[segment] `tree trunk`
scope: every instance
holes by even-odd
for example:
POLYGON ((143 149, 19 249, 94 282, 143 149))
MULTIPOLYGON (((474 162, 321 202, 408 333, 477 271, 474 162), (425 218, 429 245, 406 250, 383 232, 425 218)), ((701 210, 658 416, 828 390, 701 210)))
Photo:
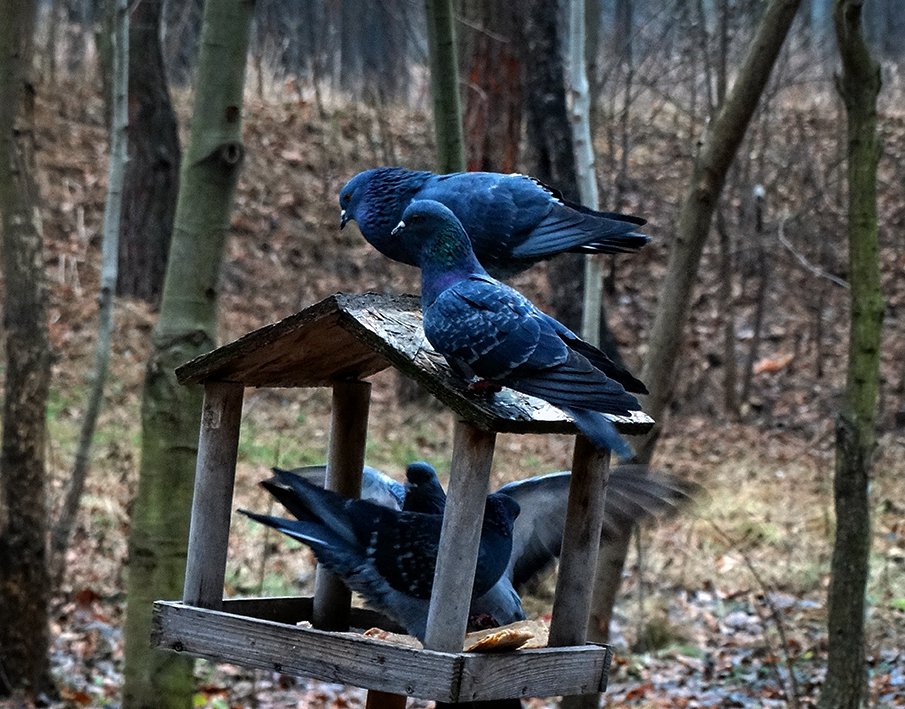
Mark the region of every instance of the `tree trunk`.
POLYGON ((163 0, 143 0, 132 9, 130 33, 129 92, 129 156, 126 172, 123 215, 120 233, 121 241, 118 264, 117 294, 139 298, 156 305, 161 293, 170 245, 179 181, 180 151, 176 118, 170 102, 160 42, 160 29, 163 0))
POLYGON ((458 71, 452 0, 426 0, 427 33, 431 72, 431 80, 434 108, 434 119, 438 160, 438 171, 445 173, 465 170, 458 71))
POLYGON ((736 80, 723 105, 709 127, 693 169, 689 189, 683 201, 669 258, 666 277, 661 287, 656 315, 649 337, 649 355, 640 376, 651 392, 646 398, 645 409, 658 423, 636 449, 641 462, 649 462, 664 423, 662 419, 672 398, 673 379, 703 247, 710 229, 713 214, 727 174, 800 4, 800 0, 772 0, 763 16, 736 80))
POLYGON ((0 463, 0 659, 0 696, 23 693, 32 698, 50 687, 47 656, 49 644, 48 607, 50 589, 46 549, 47 512, 45 478, 46 413, 51 361, 47 327, 47 300, 34 149, 33 89, 29 79, 36 3, 0 0, 0 129, 0 211, 3 215, 1 248, 5 289, 3 313, 6 333, 5 388, 0 463))
MULTIPOLYGON (((572 131, 576 176, 581 204, 595 210, 599 209, 598 187, 595 169, 595 157, 591 135, 589 83, 587 78, 585 40, 585 0, 570 0, 569 13, 568 89, 570 122, 572 131)), ((602 311, 603 282, 603 262, 600 256, 586 255, 584 259, 584 289, 582 310, 581 333, 584 339, 595 345, 600 344, 600 323, 602 311)))
MULTIPOLYGON (((569 199, 579 201, 572 136, 566 104, 565 71, 562 49, 561 1, 531 0, 524 5, 525 35, 522 45, 523 56, 527 142, 526 160, 532 175, 558 189, 569 199)), ((575 275, 583 273, 582 257, 577 254, 563 254, 548 262, 547 270, 550 293, 550 308, 558 319, 575 331, 580 330, 583 278, 575 275)))
POLYGON ((513 4, 472 0, 463 4, 463 11, 471 21, 462 36, 463 67, 467 78, 465 91, 464 134, 467 170, 490 171, 509 173, 517 170, 522 118, 522 96, 521 59, 519 55, 519 8, 513 4))
POLYGON ((253 3, 224 0, 208 0, 205 7, 195 104, 188 147, 182 171, 172 247, 164 285, 159 320, 154 330, 142 402, 142 452, 138 493, 134 505, 129 546, 124 707, 190 707, 192 698, 191 659, 149 648, 151 603, 157 598, 181 598, 202 395, 200 387, 179 387, 172 372, 177 365, 215 346, 217 326, 217 285, 235 188, 245 151, 241 139, 242 96, 253 3))
POLYGON ((89 398, 83 418, 73 469, 58 520, 53 529, 51 544, 51 571, 54 587, 60 584, 65 568, 65 557, 90 465, 90 451, 101 406, 110 358, 111 337, 113 325, 113 297, 117 276, 117 259, 128 134, 127 84, 128 80, 129 14, 127 0, 116 0, 113 39, 114 50, 112 83, 113 91, 111 141, 106 202, 104 215, 101 282, 99 297, 98 332, 89 398))
POLYGON ((851 314, 846 393, 836 424, 836 457, 834 483, 836 527, 828 602, 829 652, 827 674, 818 705, 824 709, 858 709, 865 693, 866 677, 864 639, 865 593, 868 575, 871 534, 869 492, 871 462, 876 442, 875 428, 879 374, 879 358, 884 305, 879 267, 876 178, 880 152, 876 107, 881 84, 880 69, 865 44, 861 24, 862 1, 857 0, 835 0, 834 21, 843 70, 836 83, 847 110, 848 233, 851 293, 851 314))

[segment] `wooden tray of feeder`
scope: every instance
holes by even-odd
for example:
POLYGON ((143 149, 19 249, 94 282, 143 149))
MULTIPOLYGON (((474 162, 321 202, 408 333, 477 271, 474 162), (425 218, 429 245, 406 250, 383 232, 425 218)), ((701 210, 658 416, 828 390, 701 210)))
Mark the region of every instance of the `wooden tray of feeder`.
MULTIPOLYGON (((271 598, 224 601, 222 611, 197 608, 178 602, 155 602, 153 625, 153 642, 156 646, 214 660, 403 695, 452 703, 518 697, 582 694, 605 691, 611 654, 608 646, 586 645, 577 647, 528 649, 496 653, 460 652, 438 652, 368 637, 361 633, 326 631, 297 625, 296 621, 311 619, 312 598, 271 598)), ((351 627, 367 628, 388 624, 376 613, 363 609, 351 609, 351 627)))

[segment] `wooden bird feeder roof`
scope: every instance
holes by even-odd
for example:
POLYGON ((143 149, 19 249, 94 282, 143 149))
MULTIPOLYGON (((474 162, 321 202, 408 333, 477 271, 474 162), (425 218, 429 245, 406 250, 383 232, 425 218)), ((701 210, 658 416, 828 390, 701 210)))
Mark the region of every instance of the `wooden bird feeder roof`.
MULTIPOLYGON (((577 433, 574 425, 559 409, 535 398, 506 389, 492 396, 469 391, 466 383, 452 372, 442 356, 433 350, 423 333, 420 305, 417 297, 370 293, 364 294, 337 293, 293 315, 253 331, 232 342, 194 359, 175 370, 181 384, 229 382, 255 387, 311 387, 330 386, 336 382, 361 380, 392 366, 421 385, 466 421, 484 430, 517 433, 577 433)), ((638 410, 629 416, 608 416, 622 434, 640 434, 649 430, 654 421, 638 410)))

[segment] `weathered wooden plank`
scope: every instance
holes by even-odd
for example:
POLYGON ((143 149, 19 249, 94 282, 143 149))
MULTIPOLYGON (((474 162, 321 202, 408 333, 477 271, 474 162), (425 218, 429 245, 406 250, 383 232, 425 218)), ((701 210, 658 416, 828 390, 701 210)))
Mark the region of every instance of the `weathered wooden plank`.
POLYGON ((552 647, 581 645, 585 643, 598 553, 609 468, 610 453, 596 448, 583 435, 576 436, 569 495, 548 645, 552 647))
MULTIPOLYGON (((424 336, 418 299, 413 296, 371 294, 336 294, 276 323, 269 324, 178 368, 177 377, 182 384, 216 379, 240 382, 248 386, 327 386, 336 381, 365 378, 391 365, 420 384, 465 420, 487 430, 517 433, 575 433, 574 424, 558 409, 537 399, 506 389, 493 396, 475 394, 451 371, 442 357, 432 349, 424 336)), ((641 411, 623 417, 609 416, 621 433, 632 434, 646 432, 654 422, 641 411)))
POLYGON ((448 653, 417 649, 385 642, 350 633, 334 633, 188 606, 179 602, 155 602, 152 638, 152 645, 210 659, 388 692, 447 702, 478 701, 517 697, 566 695, 600 691, 605 684, 610 655, 609 647, 592 645, 564 648, 547 648, 496 654, 448 653))
POLYGON ((205 385, 194 488, 183 597, 185 603, 218 609, 222 604, 225 570, 243 396, 242 384, 213 382, 205 385))
POLYGON ((446 697, 448 701, 460 670, 456 656, 424 651, 369 639, 363 636, 302 628, 177 604, 159 602, 155 604, 152 630, 152 644, 216 661, 234 662, 247 666, 395 693, 424 697, 446 697))
POLYGON ((495 434, 483 431, 463 421, 456 421, 447 501, 444 514, 432 594, 428 617, 425 647, 446 652, 457 652, 462 650, 465 634, 478 553, 481 525, 494 450, 495 434))
MULTIPOLYGON (((336 382, 333 387, 330 441, 325 487, 347 497, 360 498, 362 469, 364 464, 371 387, 369 383, 357 381, 336 382)), ((328 571, 319 564, 316 573, 313 618, 314 627, 326 630, 344 630, 348 629, 351 593, 341 579, 328 571)))
POLYGON ((462 668, 462 678, 457 701, 462 702, 505 697, 537 697, 601 692, 605 690, 612 654, 609 646, 595 645, 585 645, 576 647, 546 648, 499 654, 466 654, 467 659, 462 668))

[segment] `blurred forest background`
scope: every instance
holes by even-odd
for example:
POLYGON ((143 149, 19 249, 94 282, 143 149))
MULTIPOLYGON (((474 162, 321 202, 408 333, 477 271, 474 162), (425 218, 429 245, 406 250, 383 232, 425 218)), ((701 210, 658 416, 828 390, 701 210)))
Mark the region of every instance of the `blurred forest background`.
MULTIPOLYGON (((833 540, 834 424, 845 386, 849 314, 845 108, 833 84, 839 65, 830 0, 804 0, 726 180, 697 280, 655 466, 700 482, 709 492, 692 511, 638 532, 629 553, 611 635, 617 651, 604 706, 673 707, 814 706, 823 681, 827 649, 826 600, 833 540)), ((356 171, 388 163, 429 170, 437 168, 424 4, 413 0, 256 0, 246 76, 243 137, 245 152, 220 276, 218 335, 221 344, 338 291, 418 292, 417 271, 378 255, 352 227, 339 232, 337 191, 356 171)), ((119 706, 123 672, 127 540, 140 460, 142 382, 157 314, 175 201, 179 153, 188 136, 203 10, 202 1, 139 0, 131 7, 130 92, 162 67, 174 109, 172 128, 157 98, 141 107, 151 143, 130 135, 130 159, 149 163, 145 181, 126 185, 109 375, 80 504, 51 589, 50 671, 55 689, 41 700, 51 706, 119 706)), ((587 62, 600 208, 644 216, 653 242, 638 255, 604 260, 604 301, 611 342, 632 369, 640 371, 683 197, 707 127, 732 84, 766 5, 762 0, 586 0, 587 62)), ((52 525, 61 518, 88 400, 96 342, 111 105, 113 1, 56 0, 40 3, 34 38, 34 139, 52 365, 47 415, 48 514, 52 525)), ((863 16, 866 39, 880 67, 878 205, 880 263, 885 309, 871 503, 873 529, 866 632, 869 706, 905 706, 905 501, 900 486, 905 457, 905 8, 900 0, 868 0, 863 16)), ((569 44, 564 2, 499 3, 462 0, 454 5, 467 168, 559 176, 556 186, 575 194, 575 177, 559 170, 540 137, 548 132, 537 25, 551 18, 563 51, 569 44)), ((321 390, 246 391, 235 505, 266 510, 269 502, 257 485, 273 465, 289 467, 325 461, 330 397, 321 390)), ((449 468, 451 415, 400 389, 391 373, 375 376, 367 461, 399 477, 406 462, 419 458, 449 468)), ((363 706, 363 691, 198 661, 193 699, 195 707, 363 706)), ((228 594, 309 594, 314 581, 310 555, 243 520, 233 520, 227 572, 228 594)), ((565 437, 499 437, 493 483, 568 467, 571 442, 565 437)), ((512 284, 577 327, 581 267, 568 257, 532 268, 512 284)), ((534 613, 548 613, 552 584, 527 601, 534 613)))

